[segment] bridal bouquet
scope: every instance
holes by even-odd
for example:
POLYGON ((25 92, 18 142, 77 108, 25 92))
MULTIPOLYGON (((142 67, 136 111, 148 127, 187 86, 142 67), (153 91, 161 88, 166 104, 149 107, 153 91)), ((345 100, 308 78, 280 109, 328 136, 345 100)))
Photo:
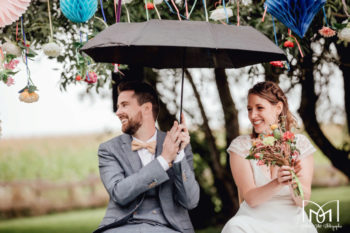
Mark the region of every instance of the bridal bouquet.
MULTIPOLYGON (((252 140, 252 146, 246 159, 253 160, 257 160, 258 165, 264 165, 264 164, 268 166, 275 165, 280 167, 284 165, 289 166, 293 166, 300 153, 296 145, 295 135, 291 132, 286 130, 284 120, 281 125, 274 124, 270 126, 272 131, 272 134, 260 134, 257 138, 252 140)), ((292 177, 296 184, 296 187, 292 186, 294 194, 304 199, 302 187, 300 182, 298 178, 293 170, 291 170, 292 177)))

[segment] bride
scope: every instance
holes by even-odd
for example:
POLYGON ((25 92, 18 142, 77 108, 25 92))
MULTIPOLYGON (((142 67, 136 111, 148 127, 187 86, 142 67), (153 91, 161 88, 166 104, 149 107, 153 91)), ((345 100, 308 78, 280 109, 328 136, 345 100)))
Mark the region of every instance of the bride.
POLYGON ((272 233, 276 232, 291 233, 317 233, 316 229, 313 224, 309 221, 302 207, 304 202, 293 194, 290 169, 294 169, 298 176, 303 188, 305 203, 310 199, 311 193, 311 184, 313 172, 313 154, 315 149, 304 135, 296 134, 296 145, 300 152, 299 160, 293 168, 286 166, 279 167, 275 166, 257 165, 256 160, 248 160, 244 158, 248 155, 251 147, 251 140, 257 137, 261 133, 266 133, 270 132, 270 125, 276 123, 281 116, 286 116, 286 127, 288 131, 295 123, 294 118, 290 112, 288 106, 287 98, 279 86, 275 83, 267 81, 257 84, 248 91, 248 117, 253 126, 253 131, 252 135, 248 135, 240 136, 233 140, 228 149, 230 156, 230 165, 234 179, 239 191, 239 196, 242 202, 238 211, 235 216, 228 221, 223 228, 222 233, 272 233))

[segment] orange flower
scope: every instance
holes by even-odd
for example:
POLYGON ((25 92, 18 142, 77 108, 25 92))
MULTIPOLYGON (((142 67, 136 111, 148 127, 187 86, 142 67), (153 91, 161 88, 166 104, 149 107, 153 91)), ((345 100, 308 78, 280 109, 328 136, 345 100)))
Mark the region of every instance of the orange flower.
POLYGON ((80 81, 81 80, 81 76, 79 75, 77 75, 75 79, 77 80, 75 81, 80 81))
POLYGON ((284 66, 283 62, 281 61, 271 61, 270 64, 276 67, 278 67, 283 68, 284 66))
POLYGON ((284 133, 283 136, 283 140, 286 141, 293 141, 295 137, 293 133, 289 131, 288 131, 284 133))
POLYGON ((155 9, 154 8, 154 7, 153 3, 149 2, 148 1, 145 7, 146 8, 149 10, 155 9))
POLYGON ((19 97, 20 101, 27 103, 32 103, 38 101, 39 97, 39 95, 37 93, 33 92, 29 92, 28 89, 25 89, 22 93, 21 92, 19 97))
POLYGON ((322 36, 327 37, 331 37, 335 36, 336 32, 330 28, 328 27, 323 26, 322 29, 319 30, 319 32, 322 36))
POLYGON ((294 47, 294 43, 292 41, 288 40, 284 42, 284 47, 290 47, 290 48, 294 47))

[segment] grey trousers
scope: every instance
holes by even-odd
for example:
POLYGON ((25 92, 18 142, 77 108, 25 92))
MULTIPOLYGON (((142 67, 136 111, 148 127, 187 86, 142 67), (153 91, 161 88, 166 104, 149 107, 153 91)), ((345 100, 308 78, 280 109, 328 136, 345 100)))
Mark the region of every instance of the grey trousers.
POLYGON ((181 233, 165 226, 157 225, 152 225, 145 223, 140 223, 138 224, 126 224, 116 228, 109 229, 103 232, 104 233, 181 233))

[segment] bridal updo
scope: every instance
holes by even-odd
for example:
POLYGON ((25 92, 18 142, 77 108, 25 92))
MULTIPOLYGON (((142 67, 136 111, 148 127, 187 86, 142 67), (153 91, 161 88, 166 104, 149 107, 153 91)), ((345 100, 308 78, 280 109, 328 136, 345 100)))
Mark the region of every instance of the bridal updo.
MULTIPOLYGON (((248 92, 248 97, 250 94, 254 94, 268 101, 272 104, 275 105, 279 102, 283 102, 283 108, 281 113, 279 117, 279 121, 280 121, 282 116, 286 116, 286 130, 290 131, 293 126, 297 126, 295 117, 292 114, 289 109, 288 102, 288 101, 282 89, 275 82, 269 81, 263 81, 265 82, 260 82, 254 85, 248 92)), ((258 136, 254 131, 253 133, 254 137, 258 136)))

